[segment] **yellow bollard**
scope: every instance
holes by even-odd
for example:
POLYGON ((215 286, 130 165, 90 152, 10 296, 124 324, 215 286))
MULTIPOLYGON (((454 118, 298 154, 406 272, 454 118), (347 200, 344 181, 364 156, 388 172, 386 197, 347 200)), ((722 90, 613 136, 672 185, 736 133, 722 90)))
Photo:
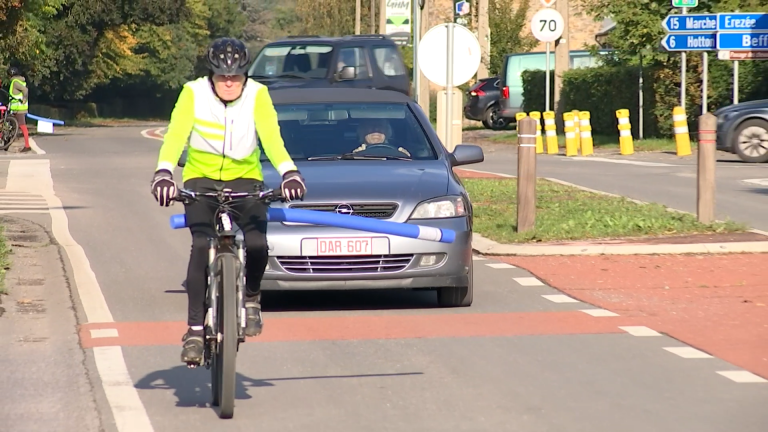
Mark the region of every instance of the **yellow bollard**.
POLYGON ((544 123, 544 127, 546 139, 547 154, 558 154, 559 152, 558 138, 557 138, 555 118, 555 113, 551 111, 543 112, 544 123))
POLYGON ((579 111, 577 110, 573 110, 572 112, 574 115, 574 130, 575 136, 576 148, 580 150, 581 149, 580 130, 580 126, 579 111))
POLYGON ((633 144, 633 139, 631 131, 631 126, 629 118, 629 110, 625 109, 616 110, 616 114, 618 121, 620 152, 623 155, 629 155, 634 153, 633 144))
POLYGON ((569 113, 564 113, 563 115, 565 136, 566 156, 574 156, 578 155, 576 144, 574 128, 573 112, 569 113))
POLYGON ((515 117, 518 122, 524 118, 527 117, 527 113, 523 112, 520 112, 516 113, 515 117))
POLYGON ((686 156, 691 155, 690 137, 688 128, 687 117, 685 110, 683 107, 678 106, 673 108, 673 125, 676 144, 677 156, 686 156))
POLYGON ((579 113, 580 123, 580 128, 581 150, 582 156, 589 155, 593 154, 593 140, 591 132, 590 114, 587 110, 579 113))
POLYGON ((541 133, 541 112, 535 111, 529 113, 529 117, 535 119, 537 123, 536 138, 536 153, 543 153, 543 141, 541 133))

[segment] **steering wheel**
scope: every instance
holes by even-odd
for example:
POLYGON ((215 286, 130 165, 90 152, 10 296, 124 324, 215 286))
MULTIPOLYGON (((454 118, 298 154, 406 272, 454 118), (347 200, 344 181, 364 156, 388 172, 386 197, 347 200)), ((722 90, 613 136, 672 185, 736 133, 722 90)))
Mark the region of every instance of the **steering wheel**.
POLYGON ((404 154, 403 152, 398 149, 398 148, 388 144, 386 144, 380 143, 382 144, 378 144, 366 145, 366 148, 361 152, 365 152, 376 148, 385 148, 396 152, 399 154, 404 154))

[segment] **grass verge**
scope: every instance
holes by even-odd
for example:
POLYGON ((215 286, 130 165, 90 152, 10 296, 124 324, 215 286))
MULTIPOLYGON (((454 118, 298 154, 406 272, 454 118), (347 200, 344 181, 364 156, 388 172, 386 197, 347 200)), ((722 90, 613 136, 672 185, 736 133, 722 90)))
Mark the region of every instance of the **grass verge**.
MULTIPOLYGON (((669 151, 676 152, 676 144, 674 139, 667 139, 663 138, 659 139, 653 138, 638 140, 634 140, 634 148, 635 152, 648 152, 669 151)), ((593 137, 593 145, 595 149, 619 149, 618 136, 603 136, 599 135, 593 137)), ((516 132, 498 134, 489 138, 489 141, 502 144, 504 143, 517 144, 517 136, 516 132)), ((558 142, 561 149, 565 147, 565 137, 562 135, 558 135, 558 142)), ((692 150, 696 148, 696 143, 692 140, 691 145, 692 150)))
POLYGON ((474 231, 483 236, 501 243, 517 243, 638 237, 691 234, 742 232, 749 230, 747 226, 729 221, 722 223, 700 224, 693 215, 671 211, 659 204, 639 204, 622 197, 614 197, 591 192, 541 179, 537 179, 537 209, 535 229, 527 233, 516 233, 517 208, 516 179, 462 179, 473 203, 474 213, 474 231))
POLYGON ((167 122, 169 119, 142 119, 120 118, 85 118, 81 119, 66 120, 64 127, 75 127, 79 128, 119 126, 129 126, 137 124, 142 124, 150 122, 167 122))
POLYGON ((10 257, 11 249, 9 245, 5 236, 5 227, 2 225, 0 225, 0 295, 7 294, 6 279, 7 272, 10 267, 10 257))

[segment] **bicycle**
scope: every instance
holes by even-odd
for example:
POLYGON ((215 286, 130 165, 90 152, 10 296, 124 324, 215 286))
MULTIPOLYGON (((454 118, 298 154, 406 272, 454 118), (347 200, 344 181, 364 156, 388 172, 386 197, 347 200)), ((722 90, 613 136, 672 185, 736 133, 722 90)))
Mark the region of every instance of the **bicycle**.
MULTIPOLYGON (((8 106, 0 105, 0 149, 4 151, 8 150, 15 140, 18 134, 19 128, 18 120, 12 115, 8 106)), ((1 91, 9 96, 9 100, 13 99, 20 100, 12 97, 9 92, 3 89, 0 89, 1 91)))
MULTIPOLYGON (((182 202, 198 201, 200 197, 216 198, 218 207, 214 215, 216 236, 209 240, 208 280, 206 298, 206 316, 204 326, 204 348, 203 365, 211 371, 212 406, 219 406, 219 418, 232 418, 234 411, 234 403, 236 388, 236 358, 240 343, 245 342, 246 312, 244 302, 245 272, 245 250, 244 239, 237 237, 230 214, 232 210, 231 205, 241 200, 254 199, 267 203, 283 199, 279 191, 270 190, 254 192, 233 192, 229 189, 222 189, 215 192, 201 193, 181 188, 174 200, 182 202)), ((189 363, 187 367, 194 368, 199 364, 189 363)))

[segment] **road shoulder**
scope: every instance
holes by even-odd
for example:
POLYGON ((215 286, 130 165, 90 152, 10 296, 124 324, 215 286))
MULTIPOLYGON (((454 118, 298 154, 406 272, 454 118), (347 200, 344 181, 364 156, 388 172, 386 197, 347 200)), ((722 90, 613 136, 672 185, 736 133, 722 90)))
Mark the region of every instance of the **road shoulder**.
POLYGON ((6 288, 9 294, 1 296, 0 315, 0 338, 3 342, 0 364, 14 373, 6 374, 0 386, 0 416, 3 420, 3 429, 11 431, 44 430, 76 430, 82 432, 102 430, 91 384, 85 367, 86 357, 79 343, 75 313, 59 247, 43 227, 30 221, 13 217, 3 216, 0 221, 6 228, 6 235, 12 248, 11 267, 6 276, 6 288))

